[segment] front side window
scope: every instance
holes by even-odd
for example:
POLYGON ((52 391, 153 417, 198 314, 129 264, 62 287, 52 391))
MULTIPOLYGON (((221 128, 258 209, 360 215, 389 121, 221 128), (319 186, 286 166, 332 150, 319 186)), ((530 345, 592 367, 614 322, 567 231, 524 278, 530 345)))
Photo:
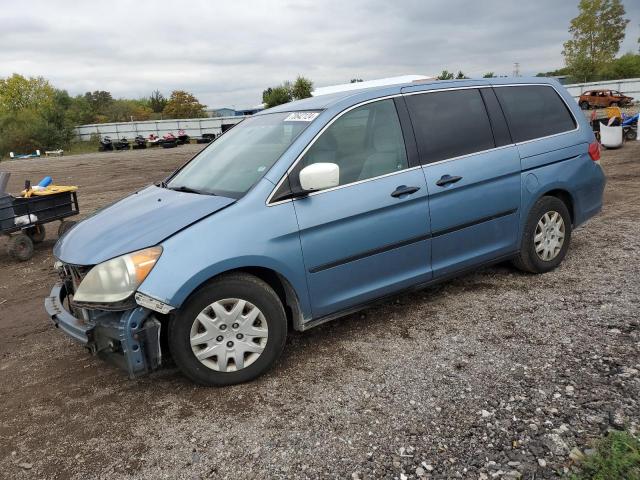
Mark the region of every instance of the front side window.
POLYGON ((227 132, 204 150, 185 166, 168 182, 167 187, 172 189, 240 198, 267 172, 301 132, 308 126, 318 114, 317 112, 285 112, 261 115, 247 118, 227 132))
POLYGON ((487 112, 482 98, 478 89, 461 89, 456 90, 426 93, 405 96, 407 103, 419 148, 422 163, 429 163, 488 150, 495 147, 493 134, 487 112))
POLYGON ((296 168, 298 172, 303 168, 314 163, 336 163, 339 167, 339 186, 391 173, 405 169, 408 164, 405 146, 400 124, 393 100, 388 99, 367 104, 349 111, 340 117, 321 134, 305 154, 296 168))
POLYGON ((516 143, 574 130, 576 127, 576 123, 567 106, 552 86, 538 85, 529 86, 515 86, 495 87, 495 91, 509 124, 513 139, 516 143))

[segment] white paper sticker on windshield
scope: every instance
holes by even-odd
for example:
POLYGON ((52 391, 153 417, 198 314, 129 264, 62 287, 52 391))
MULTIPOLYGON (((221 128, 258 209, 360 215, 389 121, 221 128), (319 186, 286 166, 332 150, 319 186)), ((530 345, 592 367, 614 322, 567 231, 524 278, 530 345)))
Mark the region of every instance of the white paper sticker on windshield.
POLYGON ((304 112, 293 112, 288 115, 283 121, 295 121, 310 122, 314 120, 319 114, 319 112, 304 112))

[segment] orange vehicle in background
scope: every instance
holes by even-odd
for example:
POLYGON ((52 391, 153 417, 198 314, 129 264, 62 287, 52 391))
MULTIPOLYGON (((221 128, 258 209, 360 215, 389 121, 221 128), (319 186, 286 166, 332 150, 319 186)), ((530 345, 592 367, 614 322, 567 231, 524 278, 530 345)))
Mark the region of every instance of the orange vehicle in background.
POLYGON ((582 110, 587 110, 590 108, 617 107, 629 105, 633 101, 632 97, 627 96, 620 92, 615 90, 590 90, 582 93, 578 102, 582 110))

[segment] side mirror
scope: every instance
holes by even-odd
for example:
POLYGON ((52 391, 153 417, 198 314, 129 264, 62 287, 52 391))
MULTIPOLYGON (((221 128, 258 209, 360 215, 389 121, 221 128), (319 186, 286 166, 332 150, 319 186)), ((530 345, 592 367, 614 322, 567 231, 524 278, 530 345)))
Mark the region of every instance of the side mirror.
POLYGON ((339 185, 339 166, 334 163, 314 163, 302 169, 299 175, 300 185, 304 191, 316 191, 334 187, 339 185))

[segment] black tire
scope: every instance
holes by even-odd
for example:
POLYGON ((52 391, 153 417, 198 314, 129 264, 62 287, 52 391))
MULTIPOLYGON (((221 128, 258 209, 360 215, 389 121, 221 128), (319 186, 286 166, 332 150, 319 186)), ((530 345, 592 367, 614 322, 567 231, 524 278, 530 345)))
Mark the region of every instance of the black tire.
POLYGON ((563 260, 566 254, 570 244, 572 229, 571 219, 569 211, 567 207, 563 201, 556 197, 548 196, 544 196, 535 203, 530 212, 523 233, 523 237, 521 241, 521 250, 517 257, 513 260, 513 264, 520 270, 531 273, 544 273, 555 269, 563 260), (564 225, 564 240, 560 250, 555 257, 549 260, 544 260, 537 254, 534 239, 538 223, 547 212, 558 212, 562 218, 564 225))
POLYGON ((618 107, 619 105, 619 103, 617 102, 611 102, 610 105, 610 107, 618 107))
POLYGON ((31 239, 34 244, 40 243, 44 241, 46 234, 45 225, 37 225, 26 229, 24 233, 31 239))
POLYGON ((279 357, 284 347, 287 334, 287 322, 283 307, 278 296, 268 284, 254 276, 243 273, 233 273, 220 276, 197 291, 169 321, 168 332, 169 349, 172 357, 183 374, 196 383, 207 386, 223 386, 241 383, 254 379, 271 368, 279 357), (253 363, 237 371, 223 372, 210 368, 197 359, 191 347, 191 329, 197 316, 213 303, 227 298, 236 298, 248 301, 261 311, 267 323, 268 333, 266 344, 261 354, 253 363))
POLYGON ((62 237, 65 233, 75 226, 77 222, 73 221, 62 220, 60 224, 58 230, 58 238, 62 237))
POLYGON ((587 101, 584 101, 580 102, 580 108, 583 110, 588 110, 590 105, 589 104, 587 101))
POLYGON ((11 236, 7 244, 7 253, 13 258, 20 261, 26 261, 32 258, 34 253, 34 245, 32 240, 25 234, 21 233, 16 235, 11 236))
POLYGON ((637 136, 637 131, 636 131, 631 128, 630 128, 628 129, 627 129, 624 135, 625 136, 625 140, 630 141, 636 140, 637 136))

